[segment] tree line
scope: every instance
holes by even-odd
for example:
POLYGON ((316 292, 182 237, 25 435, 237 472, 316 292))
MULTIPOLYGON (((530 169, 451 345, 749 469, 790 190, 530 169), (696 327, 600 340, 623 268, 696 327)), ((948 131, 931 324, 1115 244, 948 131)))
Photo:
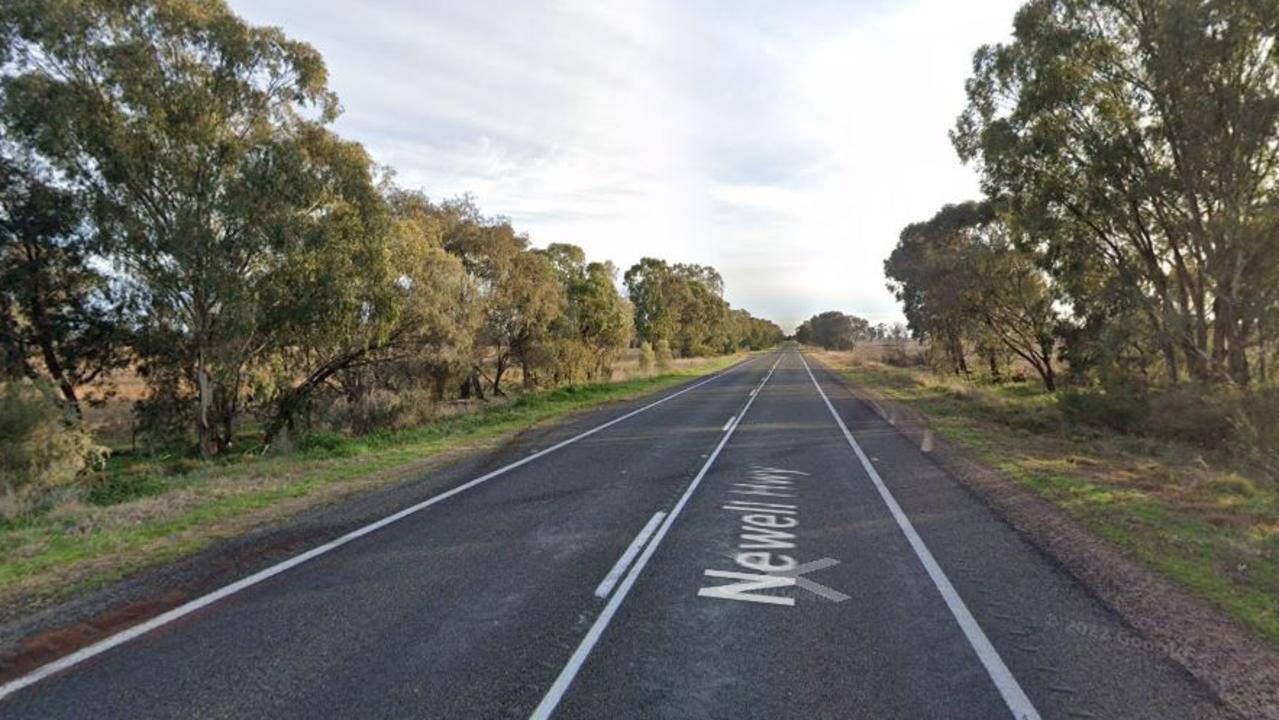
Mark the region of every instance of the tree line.
POLYGON ((966 88, 968 103, 950 135, 960 157, 980 170, 985 199, 943 207, 933 218, 906 227, 884 269, 913 329, 955 372, 968 373, 969 356, 979 357, 997 380, 1004 357, 1020 358, 1052 391, 1066 372, 1072 383, 1115 389, 1174 387, 1184 383, 1249 389, 1269 379, 1279 324, 1279 11, 1273 3, 1105 0, 1032 0, 1017 13, 1012 41, 978 49, 966 88))
POLYGON ((907 327, 900 323, 889 324, 885 323, 872 324, 864 318, 834 310, 823 312, 813 316, 801 323, 797 328, 793 336, 796 341, 808 345, 819 346, 827 350, 852 350, 858 342, 866 342, 905 341, 908 336, 907 327))
POLYGON ((188 443, 205 458, 228 450, 245 415, 259 417, 266 443, 295 426, 319 394, 354 402, 376 390, 426 387, 436 400, 504 395, 514 373, 526 388, 607 379, 619 352, 636 341, 657 360, 765 347, 781 340, 781 329, 725 302, 722 277, 712 268, 646 258, 623 274, 626 297, 618 290, 618 269, 564 243, 537 248, 505 218, 485 215, 469 197, 438 201, 396 184, 390 170, 376 166, 362 146, 332 132, 339 105, 318 52, 274 28, 250 26, 217 0, 190 3, 132 0, 12 0, 0 17, 0 372, 9 381, 26 378, 55 386, 62 402, 78 413, 86 386, 127 366, 141 375, 149 391, 136 407, 141 430, 188 443))

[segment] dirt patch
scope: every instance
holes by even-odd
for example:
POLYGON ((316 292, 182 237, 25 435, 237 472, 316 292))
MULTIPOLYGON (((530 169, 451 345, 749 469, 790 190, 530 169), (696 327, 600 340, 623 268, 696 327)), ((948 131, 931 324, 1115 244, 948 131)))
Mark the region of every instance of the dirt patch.
POLYGON ((931 446, 931 457, 1040 550, 1055 560, 1167 657, 1207 685, 1226 706, 1245 717, 1279 719, 1279 654, 1233 621, 1227 614, 1134 560, 1121 549, 1087 530, 1055 505, 1031 492, 1000 472, 975 461, 937 435, 926 416, 865 387, 849 383, 840 374, 825 367, 826 375, 875 410, 880 416, 921 447, 931 446))
POLYGON ((179 590, 172 590, 157 597, 112 608, 87 621, 70 626, 51 629, 22 640, 12 658, 6 659, 0 672, 0 682, 4 682, 31 671, 54 660, 160 614, 180 605, 187 599, 187 594, 179 590))

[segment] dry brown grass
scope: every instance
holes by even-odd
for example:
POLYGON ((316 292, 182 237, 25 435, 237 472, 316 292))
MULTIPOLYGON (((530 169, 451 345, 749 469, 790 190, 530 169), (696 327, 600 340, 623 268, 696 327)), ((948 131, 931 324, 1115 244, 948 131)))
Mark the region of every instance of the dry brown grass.
POLYGON ((133 406, 135 402, 147 396, 147 386, 134 368, 124 368, 104 377, 84 389, 82 395, 84 399, 84 420, 90 431, 98 441, 114 449, 129 447, 132 443, 134 423, 133 406))
MULTIPOLYGON (((86 401, 84 411, 85 423, 96 440, 117 451, 133 447, 135 422, 134 403, 147 397, 148 389, 144 380, 133 368, 125 368, 102 378, 85 389, 83 395, 86 401)), ((695 370, 712 362, 714 358, 676 358, 670 361, 665 371, 655 367, 641 369, 641 351, 636 348, 628 348, 622 352, 612 366, 610 382, 625 382, 666 373, 677 373, 695 370)), ((403 427, 470 412, 475 406, 475 402, 453 401, 434 403, 415 400, 416 410, 393 423, 395 428, 403 427)), ((513 368, 504 378, 503 387, 517 393, 521 378, 518 368, 513 368)), ((500 397, 490 401, 501 402, 500 397)))

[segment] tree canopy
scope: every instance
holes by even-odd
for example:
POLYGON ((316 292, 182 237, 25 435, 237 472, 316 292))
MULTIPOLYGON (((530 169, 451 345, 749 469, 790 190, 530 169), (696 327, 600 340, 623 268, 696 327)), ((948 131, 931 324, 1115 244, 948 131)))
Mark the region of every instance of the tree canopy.
POLYGON ((637 338, 689 357, 763 347, 781 339, 777 326, 729 307, 716 269, 647 258, 625 274, 623 296, 612 263, 589 260, 582 248, 557 242, 538 249, 505 218, 485 215, 470 195, 439 201, 396 185, 389 169, 376 167, 363 147, 332 131, 339 108, 319 52, 276 29, 251 26, 219 0, 13 0, 0 15, 0 379, 48 380, 76 408, 83 385, 127 364, 145 379, 150 393, 137 404, 140 432, 192 437, 194 450, 205 458, 226 451, 246 417, 257 421, 268 444, 310 419, 319 398, 363 408, 379 396, 428 387, 435 401, 504 395, 514 373, 525 388, 609 379, 615 360, 637 338))
POLYGON ((818 345, 828 350, 852 350, 857 342, 870 338, 871 326, 867 320, 837 311, 826 311, 810 318, 802 323, 797 329, 795 335, 797 341, 806 344, 818 345))
POLYGON ((1013 41, 979 49, 967 88, 969 102, 952 135, 960 154, 980 167, 984 187, 1023 242, 1034 248, 1084 327, 1123 322, 1150 336, 1163 358, 1164 374, 1172 383, 1185 376, 1202 382, 1223 378, 1244 386, 1251 381, 1249 350, 1276 309, 1272 287, 1279 251, 1275 169, 1279 156, 1279 5, 1243 1, 1146 3, 1127 0, 1032 0, 1017 14, 1013 41))

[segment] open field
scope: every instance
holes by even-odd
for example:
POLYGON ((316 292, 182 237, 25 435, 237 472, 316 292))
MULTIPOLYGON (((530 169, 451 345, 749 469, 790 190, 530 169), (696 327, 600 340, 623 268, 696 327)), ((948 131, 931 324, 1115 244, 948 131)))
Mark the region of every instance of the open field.
MULTIPOLYGON (((563 388, 529 394, 509 401, 484 403, 442 413, 436 420, 416 427, 352 437, 327 432, 302 441, 294 454, 283 456, 233 455, 207 465, 185 458, 144 457, 121 453, 85 492, 67 496, 47 512, 0 525, 0 605, 10 614, 103 584, 138 569, 190 554, 221 538, 231 537, 322 503, 418 475, 456 453, 496 446, 517 432, 585 408, 646 393, 722 369, 745 357, 737 355, 712 359, 682 360, 662 374, 643 377, 633 368, 627 379, 608 384, 563 388)), ((113 410, 109 405, 99 409, 98 423, 113 410)), ((113 409, 119 420, 121 405, 113 409)))
POLYGON ((1065 420, 1054 397, 1033 382, 980 385, 914 368, 892 367, 880 361, 883 349, 865 345, 847 353, 815 353, 858 386, 924 413, 942 437, 1067 511, 1072 516, 1160 572, 1227 611, 1235 619, 1279 647, 1279 483, 1261 471, 1170 441, 1073 426, 1065 420))

